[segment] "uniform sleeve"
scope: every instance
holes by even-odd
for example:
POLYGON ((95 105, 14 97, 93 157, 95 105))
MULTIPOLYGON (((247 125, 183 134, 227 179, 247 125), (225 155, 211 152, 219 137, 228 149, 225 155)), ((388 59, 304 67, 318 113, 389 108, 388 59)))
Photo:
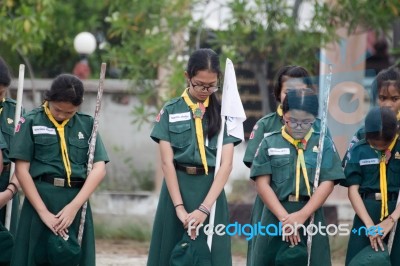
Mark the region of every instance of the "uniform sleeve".
POLYGON ((335 184, 339 183, 339 181, 344 179, 345 178, 339 155, 337 151, 331 138, 327 137, 325 142, 324 144, 326 148, 324 148, 324 153, 322 158, 322 162, 320 171, 320 182, 325 181, 335 181, 335 184))
POLYGON ((0 149, 3 150, 8 148, 7 143, 5 139, 1 130, 0 131, 0 149))
POLYGON ((225 122, 224 133, 223 145, 231 143, 235 144, 233 145, 235 146, 241 143, 242 141, 242 140, 233 136, 229 136, 227 133, 227 126, 225 122))
POLYGON ((97 134, 96 141, 96 145, 94 157, 93 162, 98 162, 103 161, 106 163, 110 162, 109 161, 109 158, 104 145, 101 138, 100 134, 97 134))
POLYGON ((259 176, 272 174, 272 170, 270 157, 268 154, 268 146, 265 138, 260 144, 255 154, 255 155, 251 168, 250 174, 250 178, 254 180, 259 176))
POLYGON ((253 128, 252 133, 251 131, 250 137, 248 141, 247 146, 243 160, 244 164, 248 167, 251 167, 256 151, 264 137, 264 129, 260 120, 259 120, 253 128))
POLYGON ((160 139, 165 141, 170 142, 169 127, 168 129, 169 119, 169 115, 167 111, 164 106, 160 111, 155 120, 153 128, 151 132, 150 136, 155 142, 159 143, 160 139))
POLYGON ((348 187, 352 185, 360 185, 362 181, 362 172, 360 164, 358 159, 357 158, 357 150, 351 149, 350 149, 349 153, 350 157, 346 164, 345 169, 344 167, 345 180, 341 181, 341 185, 348 187))
POLYGON ((351 140, 343 158, 342 163, 342 167, 345 167, 347 162, 349 159, 349 152, 352 147, 359 141, 365 137, 364 129, 362 128, 360 128, 354 135, 351 140))
POLYGON ((11 141, 9 159, 14 162, 17 160, 32 161, 34 153, 34 147, 32 131, 31 126, 31 121, 21 117, 16 127, 14 135, 11 141))

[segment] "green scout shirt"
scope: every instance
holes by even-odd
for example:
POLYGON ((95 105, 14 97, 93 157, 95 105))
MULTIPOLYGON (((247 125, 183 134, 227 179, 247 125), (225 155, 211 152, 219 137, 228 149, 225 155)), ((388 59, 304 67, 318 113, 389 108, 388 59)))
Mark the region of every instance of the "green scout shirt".
MULTIPOLYGON (((250 177, 254 180, 259 176, 266 175, 271 175, 271 187, 280 201, 285 201, 290 194, 295 195, 295 182, 297 155, 296 148, 282 137, 281 131, 277 131, 266 137, 262 141, 254 159, 251 169, 250 177)), ((324 142, 324 149, 319 179, 319 182, 331 180, 332 181, 339 180, 344 178, 343 170, 340 164, 340 159, 331 138, 327 136, 324 142)), ((307 144, 307 148, 304 152, 305 161, 310 185, 311 188, 314 181, 318 150, 319 136, 319 132, 313 132, 307 144)), ((300 195, 308 196, 307 189, 304 182, 303 174, 301 172, 300 191, 300 195)))
MULTIPOLYGON (((247 146, 243 160, 244 164, 249 167, 251 167, 256 151, 264 137, 268 136, 273 132, 281 130, 281 129, 284 124, 282 117, 277 114, 277 112, 273 112, 259 119, 253 128, 248 141, 247 146)), ((319 132, 321 123, 320 119, 317 118, 313 126, 314 131, 319 132)), ((328 129, 327 134, 329 136, 331 136, 328 129)))
MULTIPOLYGON (((359 185, 359 193, 372 192, 380 192, 380 176, 379 155, 369 144, 364 138, 354 145, 352 149, 349 152, 349 158, 344 170, 346 179, 341 182, 341 184, 348 187, 352 185, 359 185)), ((386 172, 388 191, 398 193, 400 188, 400 180, 399 176, 400 170, 400 143, 398 140, 391 152, 391 156, 386 167, 386 172)))
POLYGON ((347 150, 343 158, 342 162, 342 166, 345 167, 350 155, 349 154, 350 149, 352 148, 354 144, 355 144, 361 140, 365 138, 365 127, 363 126, 360 128, 359 128, 352 138, 350 142, 347 150))
MULTIPOLYGON (((33 110, 21 118, 16 128, 14 137, 11 142, 11 149, 9 157, 12 161, 19 160, 30 161, 30 175, 34 178, 44 174, 51 176, 58 177, 66 176, 66 172, 64 166, 62 158, 59 137, 56 129, 45 113, 43 107, 41 107, 33 110)), ((65 126, 65 135, 72 173, 71 178, 81 178, 85 179, 87 175, 87 170, 89 139, 92 133, 93 119, 91 116, 80 113, 76 113, 65 126)), ((97 136, 94 158, 93 162, 105 161, 107 163, 109 159, 99 133, 97 136)))
MULTIPOLYGON (((158 143, 161 140, 169 142, 173 150, 174 156, 174 161, 180 164, 187 165, 202 165, 196 136, 195 125, 192 112, 182 97, 178 97, 171 100, 164 105, 157 117, 151 133, 151 138, 158 143)), ((207 141, 207 134, 208 130, 207 126, 208 116, 207 108, 202 120, 204 141, 207 161, 207 165, 215 168, 218 133, 211 139, 207 141)), ((226 126, 225 128, 223 144, 233 143, 235 145, 239 144, 241 140, 235 137, 227 135, 226 126)))
MULTIPOLYGON (((14 120, 15 116, 16 105, 16 101, 10 98, 5 98, 4 101, 0 101, 0 108, 2 108, 0 115, 0 127, 8 148, 3 150, 3 163, 6 164, 10 163, 9 156, 9 149, 11 142, 11 140, 14 134, 15 124, 14 120)), ((24 113, 23 110, 22 113, 24 113)))

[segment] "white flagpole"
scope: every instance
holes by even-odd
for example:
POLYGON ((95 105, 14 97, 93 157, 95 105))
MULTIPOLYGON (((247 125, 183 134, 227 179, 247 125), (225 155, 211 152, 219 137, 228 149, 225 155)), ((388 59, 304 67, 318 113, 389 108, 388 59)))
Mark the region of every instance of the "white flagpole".
MULTIPOLYGON (((216 175, 217 174, 220 167, 221 160, 222 154, 222 148, 224 132, 225 124, 225 116, 221 116, 221 127, 218 135, 217 146, 217 151, 215 168, 214 175, 216 175)), ((209 224, 211 225, 211 228, 214 228, 214 224, 216 207, 216 203, 215 201, 211 208, 209 220, 209 224)), ((207 237, 207 243, 210 250, 211 252, 213 234, 209 234, 207 237)))
MULTIPOLYGON (((22 98, 23 92, 24 78, 25 66, 24 64, 20 64, 19 68, 18 87, 17 93, 17 97, 16 101, 17 101, 14 120, 14 128, 18 123, 21 115, 22 103, 22 98)), ((7 204, 6 209, 5 226, 9 231, 10 227, 11 220, 12 204, 13 200, 11 199, 7 204)), ((10 180, 11 180, 14 174, 15 169, 15 165, 12 161, 11 163, 10 170, 10 180)))
MULTIPOLYGON (((225 125, 227 128, 227 134, 235 137, 244 140, 243 121, 246 120, 246 116, 243 107, 238 90, 236 80, 236 76, 232 61, 227 57, 226 62, 224 80, 223 92, 221 104, 221 127, 218 135, 217 146, 217 151, 215 169, 214 175, 217 175, 221 162, 223 141, 225 129, 225 125), (229 119, 226 121, 226 116, 229 119)), ((209 220, 210 226, 214 227, 216 202, 211 208, 209 220)), ((211 252, 213 234, 207 236, 207 243, 211 252)))

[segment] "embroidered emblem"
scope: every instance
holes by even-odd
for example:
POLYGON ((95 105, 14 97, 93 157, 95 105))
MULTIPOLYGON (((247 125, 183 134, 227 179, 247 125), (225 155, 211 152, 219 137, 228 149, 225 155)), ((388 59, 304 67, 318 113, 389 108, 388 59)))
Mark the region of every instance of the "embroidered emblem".
POLYGON ((81 131, 80 133, 79 131, 78 135, 78 139, 84 139, 84 136, 81 131))
POLYGON ((314 146, 312 150, 313 152, 318 153, 319 152, 319 148, 316 146, 314 146))
POLYGON ((198 108, 196 108, 193 112, 194 119, 195 118, 200 118, 202 119, 204 115, 205 111, 205 108, 203 104, 201 103, 200 102, 198 108))
POLYGON ((157 116, 155 120, 157 121, 155 122, 159 122, 161 117, 164 112, 163 109, 161 109, 157 116))
POLYGON ((397 150, 395 154, 395 159, 400 159, 400 154, 397 150))
POLYGON ((254 131, 252 131, 250 135, 249 139, 253 139, 254 137, 254 131))
POLYGON ((7 118, 7 123, 9 124, 11 124, 15 121, 13 119, 9 118, 7 118))

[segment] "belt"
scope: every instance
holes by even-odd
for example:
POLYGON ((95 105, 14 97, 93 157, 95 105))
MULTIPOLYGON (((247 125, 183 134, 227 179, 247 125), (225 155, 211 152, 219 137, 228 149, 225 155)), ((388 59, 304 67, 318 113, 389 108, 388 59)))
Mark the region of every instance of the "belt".
MULTIPOLYGON (((372 199, 380 201, 382 198, 382 197, 381 193, 375 193, 371 192, 367 193, 368 192, 364 193, 360 193, 361 198, 364 199, 372 199)), ((388 192, 388 201, 396 201, 398 197, 398 193, 394 192, 388 192)))
MULTIPOLYGON (((69 186, 66 178, 60 177, 52 177, 44 175, 40 176, 36 179, 38 180, 52 184, 55 186, 60 187, 65 187, 69 188, 69 186)), ((71 179, 70 184, 71 184, 71 188, 81 188, 84 184, 85 182, 86 181, 80 178, 78 179, 79 178, 75 179, 71 179)))
POLYGON ((7 163, 9 164, 4 164, 3 166, 3 170, 1 171, 5 172, 9 172, 11 167, 11 163, 7 163))
POLYGON ((309 201, 310 197, 308 196, 299 195, 299 196, 298 200, 297 200, 295 195, 289 195, 287 199, 288 202, 305 202, 309 201))
MULTIPOLYGON (((189 166, 184 166, 177 164, 175 164, 175 169, 181 171, 185 172, 190 175, 203 175, 205 174, 205 170, 203 167, 189 166)), ((209 172, 211 172, 215 170, 215 167, 208 167, 209 172)))

